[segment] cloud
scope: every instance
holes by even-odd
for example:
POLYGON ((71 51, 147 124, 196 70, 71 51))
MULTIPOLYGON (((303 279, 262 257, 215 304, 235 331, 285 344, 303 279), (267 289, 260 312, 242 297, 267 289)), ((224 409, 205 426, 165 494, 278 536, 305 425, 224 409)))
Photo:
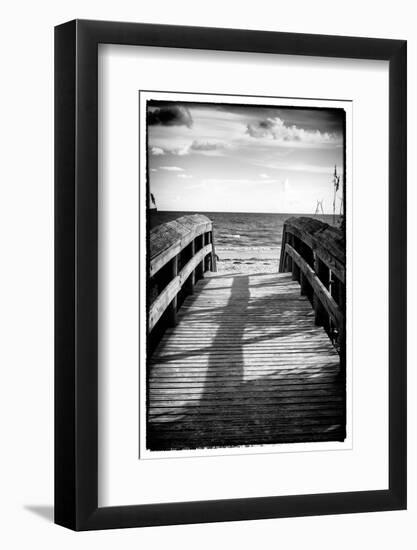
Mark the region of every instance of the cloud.
POLYGON ((219 141, 212 141, 194 140, 190 146, 190 150, 200 152, 211 152, 225 149, 227 145, 223 142, 219 141))
POLYGON ((179 178, 185 179, 189 179, 192 178, 192 175, 187 174, 183 173, 178 173, 177 176, 179 178))
POLYGON ((163 170, 170 171, 183 172, 183 169, 179 167, 175 166, 161 166, 160 169, 163 170))
POLYGON ((265 119, 267 120, 262 120, 247 124, 247 133, 252 137, 256 138, 269 137, 273 137, 273 129, 274 125, 273 120, 275 119, 265 119))
POLYGON ((166 143, 166 140, 163 147, 155 146, 151 146, 151 154, 156 155, 172 154, 178 156, 185 156, 193 153, 202 154, 213 156, 221 155, 223 150, 231 147, 223 141, 209 140, 195 140, 180 147, 166 143))
POLYGON ((185 146, 181 148, 177 148, 171 151, 174 154, 180 156, 188 155, 189 153, 189 146, 185 146))
POLYGON ((151 147, 150 151, 152 155, 161 155, 170 154, 180 156, 188 155, 190 151, 190 145, 186 145, 182 147, 177 147, 170 145, 162 147, 154 146, 151 147))
POLYGON ((263 173, 259 175, 261 176, 260 177, 263 179, 268 179, 270 176, 267 174, 263 173))
POLYGON ((336 134, 327 132, 321 132, 318 130, 308 130, 292 125, 286 125, 284 121, 278 117, 274 117, 249 123, 246 128, 246 132, 251 138, 272 140, 293 145, 301 144, 314 145, 334 144, 340 141, 341 137, 336 134))
POLYGON ((149 110, 147 116, 147 121, 149 126, 153 126, 157 125, 162 126, 184 126, 191 128, 193 124, 193 120, 190 112, 188 108, 184 106, 169 105, 149 110))

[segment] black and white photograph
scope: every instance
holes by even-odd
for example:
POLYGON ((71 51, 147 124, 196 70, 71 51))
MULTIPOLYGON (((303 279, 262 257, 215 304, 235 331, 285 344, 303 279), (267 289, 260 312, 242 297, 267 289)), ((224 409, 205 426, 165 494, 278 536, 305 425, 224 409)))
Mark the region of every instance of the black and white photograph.
POLYGON ((288 103, 274 105, 246 103, 242 97, 229 104, 217 97, 215 102, 173 99, 150 99, 146 100, 147 259, 146 450, 159 452, 209 449, 270 448, 274 445, 346 441, 346 207, 346 110, 342 107, 295 106, 288 103))

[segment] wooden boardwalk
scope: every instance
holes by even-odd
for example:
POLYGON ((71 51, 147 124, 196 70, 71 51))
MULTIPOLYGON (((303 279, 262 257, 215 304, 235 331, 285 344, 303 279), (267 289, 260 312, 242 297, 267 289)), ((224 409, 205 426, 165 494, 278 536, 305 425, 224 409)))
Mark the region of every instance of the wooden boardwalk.
POLYGON ((292 279, 291 273, 270 274, 211 275, 197 282, 192 295, 188 295, 178 313, 178 325, 167 330, 149 361, 147 447, 153 450, 192 449, 206 447, 343 440, 345 436, 345 379, 339 375, 340 364, 339 356, 323 328, 315 325, 313 308, 305 296, 300 296, 300 284, 292 279))

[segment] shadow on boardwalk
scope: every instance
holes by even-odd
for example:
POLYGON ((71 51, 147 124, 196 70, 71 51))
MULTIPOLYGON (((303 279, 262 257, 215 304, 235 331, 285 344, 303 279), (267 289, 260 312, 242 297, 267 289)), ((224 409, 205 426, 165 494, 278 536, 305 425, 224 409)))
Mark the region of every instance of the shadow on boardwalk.
POLYGON ((314 326, 314 315, 308 300, 300 295, 299 287, 288 274, 259 274, 255 275, 214 276, 199 282, 194 295, 188 297, 182 308, 177 327, 168 331, 150 361, 147 430, 147 447, 152 450, 165 450, 320 441, 342 441, 345 437, 345 383, 339 376, 339 358, 323 329, 314 326))

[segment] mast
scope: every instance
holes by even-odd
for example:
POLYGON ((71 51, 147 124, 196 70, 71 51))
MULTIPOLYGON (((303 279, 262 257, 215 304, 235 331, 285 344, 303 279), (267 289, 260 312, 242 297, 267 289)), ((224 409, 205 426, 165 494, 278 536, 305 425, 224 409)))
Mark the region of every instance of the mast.
POLYGON ((337 168, 335 164, 333 179, 334 192, 333 203, 333 225, 335 225, 336 197, 340 182, 340 176, 337 175, 337 168))
POLYGON ((319 201, 318 199, 317 201, 315 213, 315 215, 320 214, 320 209, 321 211, 321 212, 324 216, 323 204, 323 200, 319 201))

